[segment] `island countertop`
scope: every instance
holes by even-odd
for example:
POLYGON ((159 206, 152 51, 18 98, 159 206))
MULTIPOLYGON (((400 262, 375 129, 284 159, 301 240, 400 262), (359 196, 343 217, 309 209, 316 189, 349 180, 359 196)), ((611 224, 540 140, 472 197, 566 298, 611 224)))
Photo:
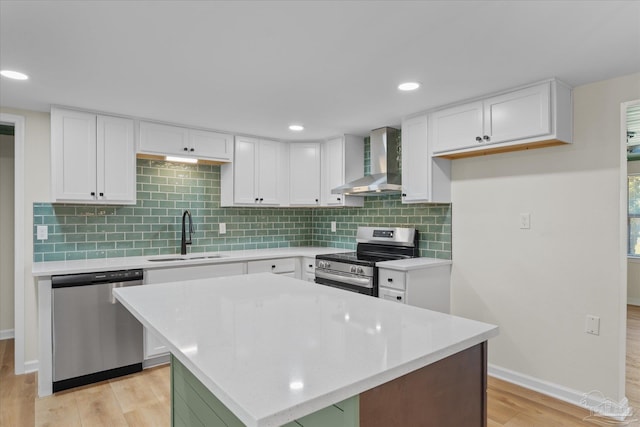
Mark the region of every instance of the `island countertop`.
POLYGON ((496 326, 305 282, 264 272, 259 274, 115 289, 116 298, 148 328, 164 341, 177 359, 247 426, 256 427, 281 425, 414 371, 496 336, 499 332, 496 326))

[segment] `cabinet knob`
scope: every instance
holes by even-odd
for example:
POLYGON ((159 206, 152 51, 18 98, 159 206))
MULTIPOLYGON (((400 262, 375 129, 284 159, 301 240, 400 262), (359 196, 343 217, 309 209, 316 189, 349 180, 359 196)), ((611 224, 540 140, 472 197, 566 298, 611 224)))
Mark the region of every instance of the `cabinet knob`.
POLYGON ((387 279, 389 283, 393 282, 393 279, 391 278, 389 278, 387 279))
POLYGON ((474 139, 478 142, 482 142, 482 138, 479 136, 478 136, 474 139))
POLYGON ((272 265, 271 268, 274 269, 276 268, 276 265, 272 265))
POLYGON ((260 198, 259 201, 262 202, 263 200, 263 198, 260 198))
POLYGON ((95 196, 95 192, 91 192, 90 194, 91 196, 95 196))
POLYGON ((188 151, 193 152, 195 151, 194 148, 192 148, 188 151))
POLYGON ((485 141, 489 141, 490 139, 491 138, 487 135, 484 135, 483 138, 485 141))
POLYGON ((99 194, 100 197, 103 197, 104 195, 103 191, 102 193, 101 191, 99 194))
POLYGON ((316 198, 315 201, 316 203, 320 200, 316 198))
POLYGON ((400 300, 401 302, 402 298, 401 296, 397 296, 396 298, 399 302, 400 300))
POLYGON ((402 193, 402 197, 406 197, 408 195, 406 193, 402 193))
POLYGON ((186 147, 185 146, 183 150, 185 151, 188 151, 188 148, 186 147))
POLYGON ((337 201, 341 201, 341 198, 339 197, 338 196, 337 201))
POLYGON ((258 202, 259 200, 259 198, 255 198, 255 202, 258 202))

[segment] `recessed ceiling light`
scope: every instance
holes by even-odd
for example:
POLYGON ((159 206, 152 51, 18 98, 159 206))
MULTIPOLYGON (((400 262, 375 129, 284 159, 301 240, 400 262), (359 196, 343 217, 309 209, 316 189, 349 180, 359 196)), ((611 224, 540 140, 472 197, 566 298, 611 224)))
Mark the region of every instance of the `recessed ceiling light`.
POLYGON ((293 124, 289 126, 289 129, 292 131, 300 131, 304 130, 304 126, 295 124, 293 124))
POLYGON ((0 74, 1 75, 8 78, 19 80, 26 80, 30 77, 29 76, 23 73, 15 71, 9 70, 2 70, 1 69, 0 74))
POLYGON ((399 85, 398 84, 398 89, 402 91, 412 91, 418 89, 420 86, 420 84, 416 82, 406 82, 399 85))

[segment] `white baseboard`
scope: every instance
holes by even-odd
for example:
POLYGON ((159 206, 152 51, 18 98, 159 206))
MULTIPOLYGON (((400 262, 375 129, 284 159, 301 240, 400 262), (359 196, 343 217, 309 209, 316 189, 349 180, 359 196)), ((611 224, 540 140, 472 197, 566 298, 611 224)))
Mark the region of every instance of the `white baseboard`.
POLYGON ((0 340, 12 339, 15 337, 14 330, 15 329, 8 329, 6 330, 0 330, 0 340))
POLYGON ((640 298, 628 297, 627 300, 627 304, 636 306, 640 306, 640 298))
POLYGON ((24 373, 29 373, 38 371, 38 360, 33 360, 29 361, 26 361, 24 367, 25 368, 24 373))
POLYGON ((594 390, 586 392, 582 392, 507 369, 494 365, 488 364, 488 374, 494 377, 569 403, 586 409, 591 411, 592 417, 603 417, 611 418, 621 421, 632 414, 632 408, 630 408, 626 397, 619 402, 615 402, 603 395, 601 392, 594 390))

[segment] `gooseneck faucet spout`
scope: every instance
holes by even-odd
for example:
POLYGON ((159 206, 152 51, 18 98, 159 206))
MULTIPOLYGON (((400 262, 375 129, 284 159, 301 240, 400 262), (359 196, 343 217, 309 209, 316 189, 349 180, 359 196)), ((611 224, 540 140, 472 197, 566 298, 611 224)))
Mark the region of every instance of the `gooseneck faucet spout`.
POLYGON ((192 244, 192 234, 194 231, 191 214, 189 210, 185 210, 182 216, 181 244, 181 255, 186 255, 187 253, 186 245, 192 244), (185 224, 187 216, 189 225, 188 229, 189 235, 188 240, 186 237, 186 233, 185 224))

